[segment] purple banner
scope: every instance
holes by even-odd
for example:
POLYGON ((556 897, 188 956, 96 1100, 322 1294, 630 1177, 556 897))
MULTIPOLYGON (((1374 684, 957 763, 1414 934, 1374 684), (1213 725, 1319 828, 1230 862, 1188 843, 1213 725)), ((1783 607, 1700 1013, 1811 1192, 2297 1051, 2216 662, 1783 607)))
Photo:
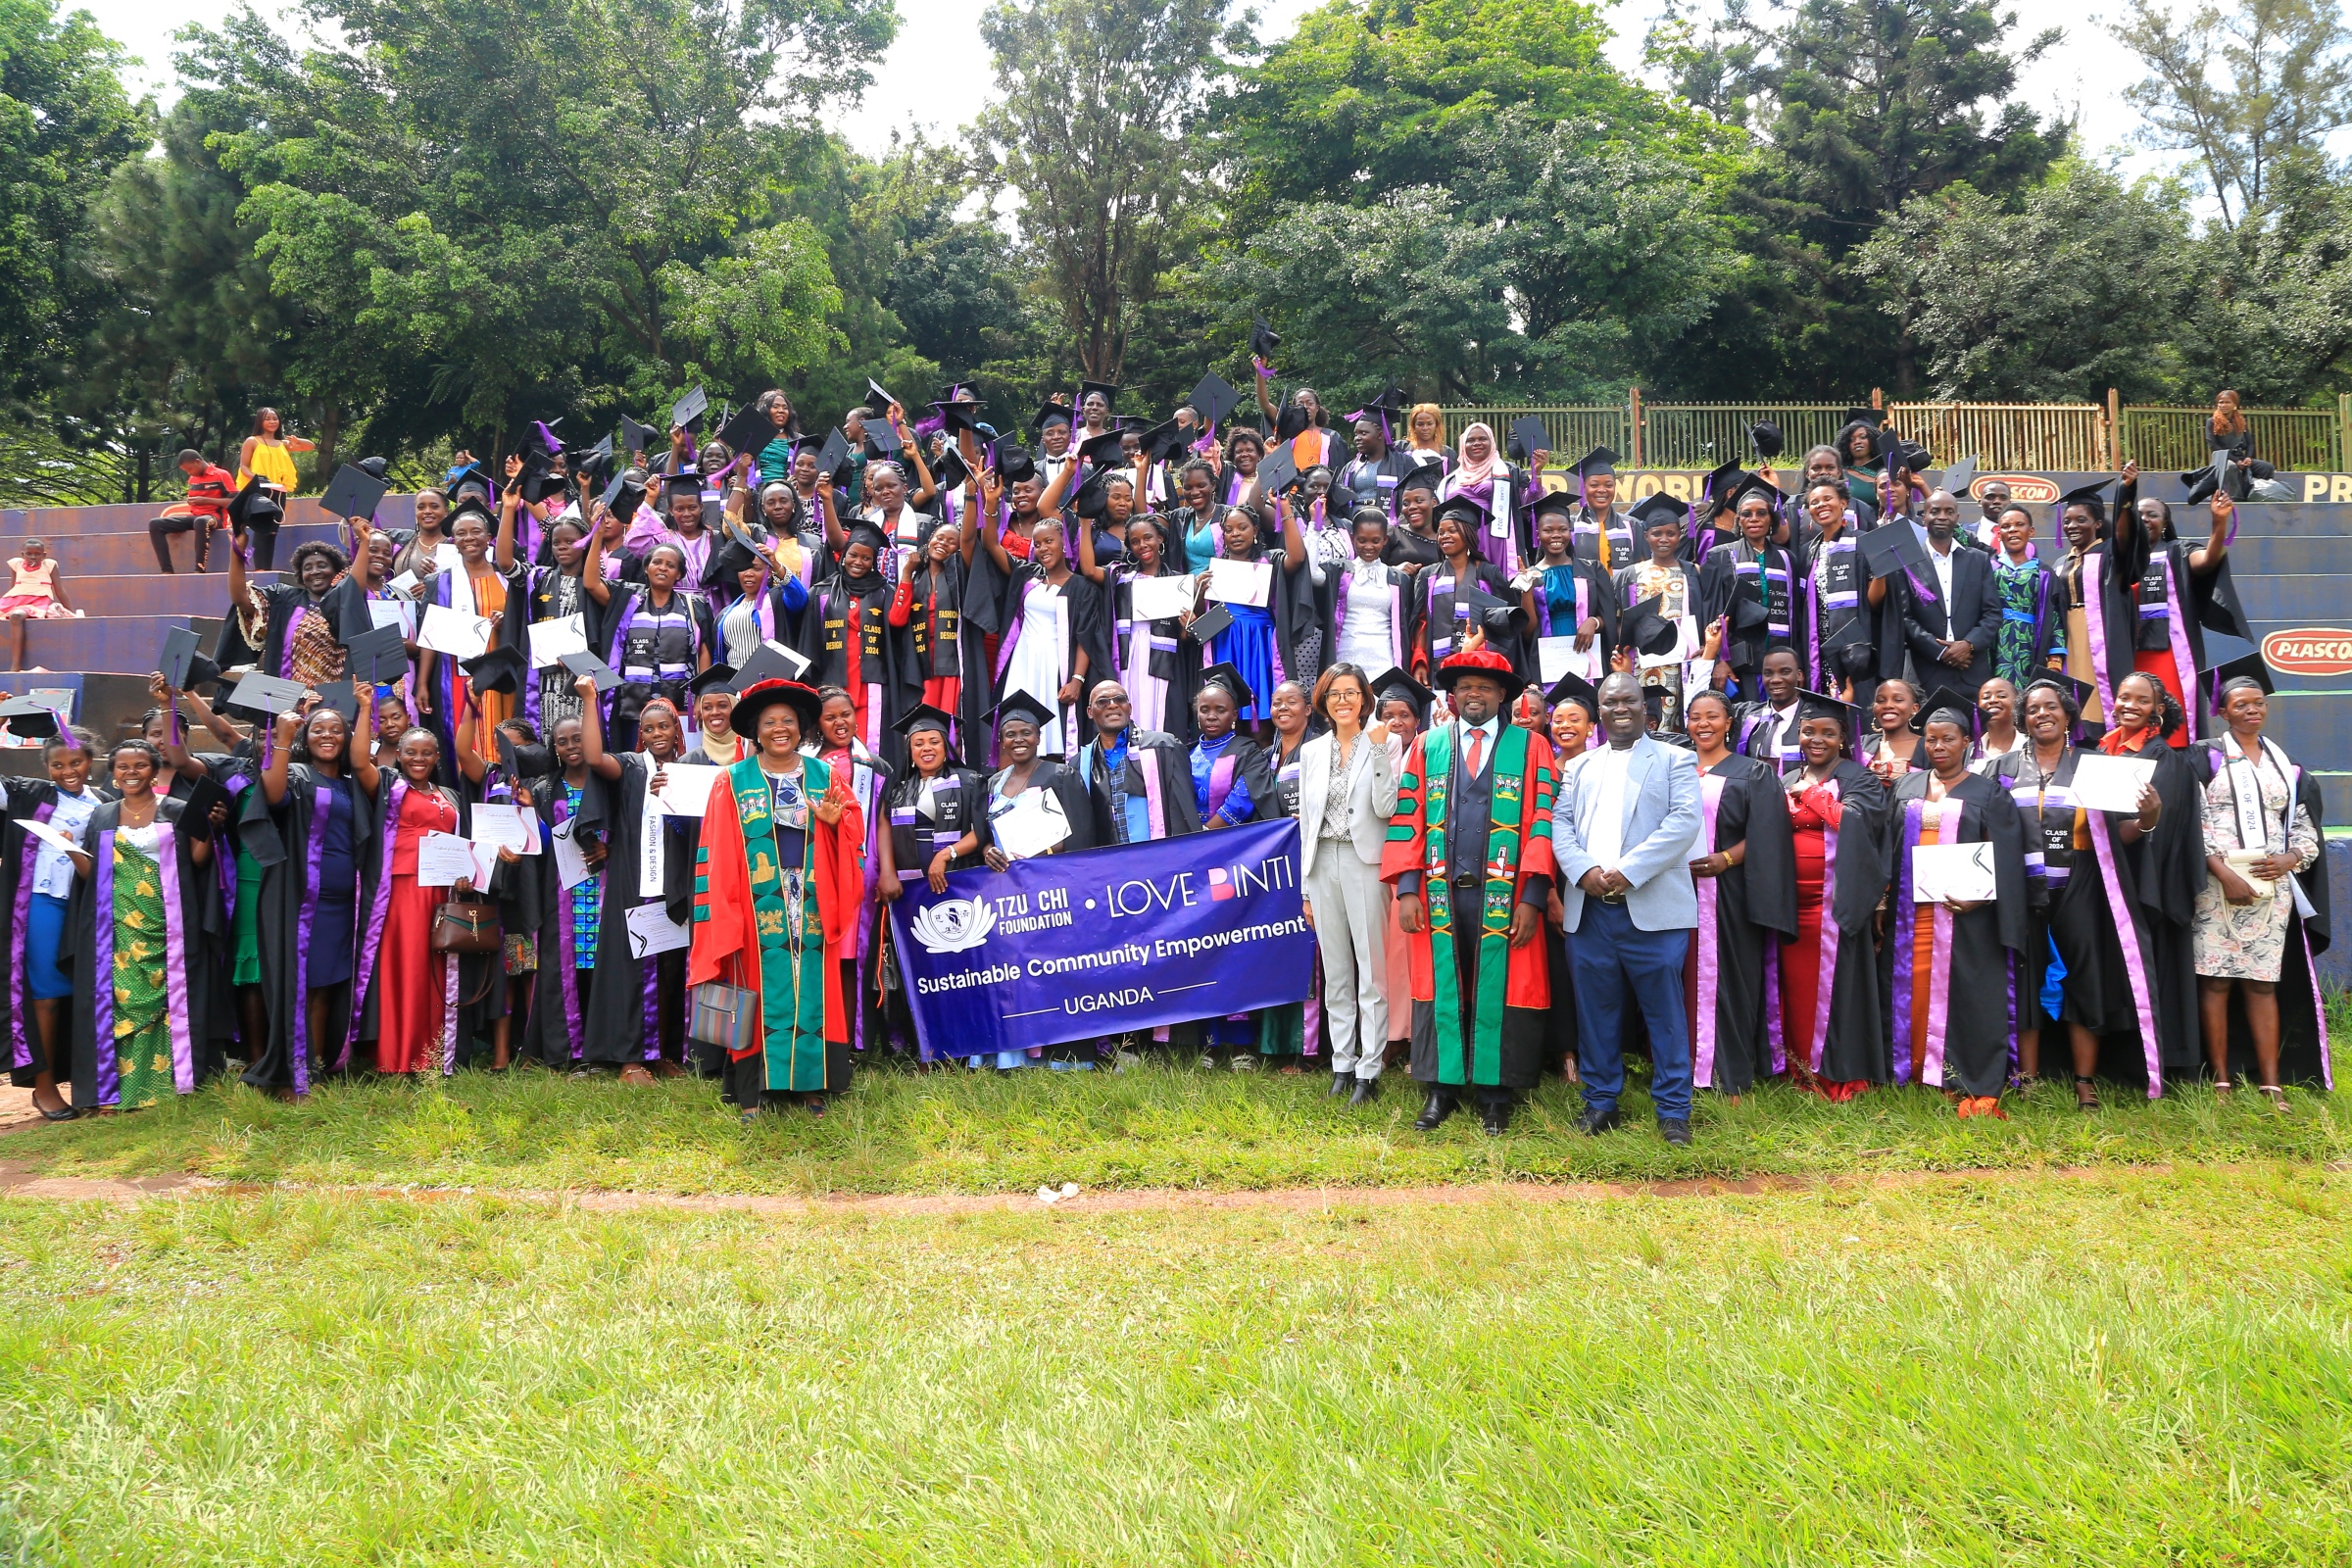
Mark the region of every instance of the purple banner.
POLYGON ((1315 963, 1315 937, 1303 914, 1298 821, 1284 820, 1014 862, 1004 874, 980 870, 953 872, 942 895, 918 879, 891 908, 891 936, 910 1009, 927 1054, 956 1056, 1027 1049, 1303 1002, 1315 963))

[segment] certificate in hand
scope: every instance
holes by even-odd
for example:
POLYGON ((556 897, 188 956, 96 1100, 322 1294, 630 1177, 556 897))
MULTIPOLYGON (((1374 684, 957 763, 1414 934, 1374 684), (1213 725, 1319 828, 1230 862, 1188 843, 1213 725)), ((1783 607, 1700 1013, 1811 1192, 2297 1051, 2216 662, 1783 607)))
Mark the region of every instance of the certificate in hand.
POLYGON ((558 825, 550 835, 555 854, 560 888, 567 891, 586 881, 592 874, 581 848, 573 837, 576 818, 558 825))
POLYGON ((1996 888, 1992 847, 1988 842, 1918 845, 1912 849, 1913 903, 1985 902, 1995 897, 1996 888))
POLYGON ((536 813, 524 808, 497 803, 482 803, 472 808, 471 822, 472 834, 476 841, 512 850, 518 855, 534 855, 539 853, 536 813))
POLYGON ((1071 827, 1056 798, 1047 789, 1031 789, 1013 798, 1010 807, 992 819, 991 828, 996 844, 1011 858, 1020 859, 1043 856, 1067 840, 1071 827))
POLYGON ((668 763, 660 771, 663 787, 658 792, 649 792, 649 800, 659 803, 659 810, 667 815, 701 817, 722 769, 713 765, 668 763))
POLYGON ((61 830, 50 823, 24 817, 19 824, 26 833, 60 851, 71 853, 84 853, 83 848, 74 836, 61 830))
POLYGON ((1272 563, 1216 558, 1209 563, 1207 596, 1211 601, 1264 608, 1269 602, 1274 571, 1272 563))
POLYGON ((1575 635, 1539 637, 1538 645, 1542 682, 1547 688, 1571 672, 1595 683, 1600 677, 1600 641, 1596 635, 1589 648, 1581 653, 1575 650, 1575 635))
POLYGON ((557 664, 564 654, 588 652, 583 616, 575 613, 531 625, 528 634, 532 667, 545 668, 557 664))
POLYGON ((2140 788, 2151 780, 2157 763, 2154 759, 2132 759, 2091 752, 2080 756, 2072 788, 2078 804, 2085 808, 2111 812, 2137 813, 2140 788))
POLYGON ((470 839, 452 834, 434 832, 426 834, 418 845, 416 880, 419 887, 452 887, 458 880, 473 878, 477 869, 470 839))
POLYGON ((669 919, 663 905, 655 903, 631 906, 625 915, 630 950, 635 958, 641 959, 662 953, 687 949, 691 941, 690 927, 669 919))
POLYGON ((1177 617, 1193 609, 1199 579, 1190 575, 1177 576, 1138 576, 1132 579, 1130 585, 1133 613, 1136 620, 1152 620, 1177 617))
POLYGON ((368 606, 371 625, 378 627, 390 625, 400 627, 404 638, 413 635, 416 607, 410 602, 403 600, 370 600, 368 606))
POLYGON ((478 658, 487 651, 492 624, 488 619, 470 614, 446 606, 426 605, 416 640, 419 646, 456 659, 466 660, 478 658))

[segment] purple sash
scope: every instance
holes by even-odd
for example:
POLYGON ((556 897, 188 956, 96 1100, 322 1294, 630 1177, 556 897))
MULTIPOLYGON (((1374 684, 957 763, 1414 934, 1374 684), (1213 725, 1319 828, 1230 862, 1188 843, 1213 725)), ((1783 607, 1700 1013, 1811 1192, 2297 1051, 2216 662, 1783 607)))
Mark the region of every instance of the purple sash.
MULTIPOLYGON (((1895 876, 1896 961, 1892 966, 1893 1080, 1941 1086, 1949 1006, 1949 966, 1953 911, 1939 903, 1932 910, 1933 933, 1926 1034, 1914 1078, 1912 1008, 1916 979, 1913 956, 1919 906, 1912 899, 1912 858, 1922 839, 1928 801, 1918 798, 1904 803, 1903 846, 1895 876)), ((1937 804, 1937 845, 1956 843, 1964 802, 1951 797, 1937 804)))
POLYGON ((2105 552, 2083 554, 2081 577, 2088 637, 2091 647, 2087 650, 2099 698, 2102 719, 2112 711, 2113 687, 2108 669, 2104 597, 2105 552))
MULTIPOLYGON (((1693 1085, 1700 1088, 1712 1087, 1717 1031, 1717 1000, 1719 989, 1719 965, 1718 878, 1710 876, 1693 878, 1697 898, 1696 971, 1690 1012, 1694 1039, 1693 1085)), ((1702 797, 1702 833, 1699 840, 1713 852, 1721 798, 1727 781, 1723 776, 1710 772, 1700 778, 1702 797)))
MULTIPOLYGON (((557 922, 561 992, 564 1010, 568 1059, 578 1061, 584 1053, 584 1032, 577 986, 577 959, 571 902, 573 890, 558 887, 557 922)), ((560 778, 551 792, 551 831, 568 818, 568 795, 560 778)))
MULTIPOLYGON (((117 1106, 121 1101, 119 1055, 114 1043, 114 1004, 116 829, 100 834, 92 875, 94 903, 93 1027, 97 1104, 117 1106)), ((167 1015, 175 1093, 188 1095, 195 1088, 183 913, 180 907, 175 837, 170 824, 159 817, 156 853, 165 916, 167 1015)))
MULTIPOLYGON (((12 928, 18 940, 18 961, 10 982, 13 988, 11 1014, 12 1065, 19 1070, 31 1068, 32 1059, 25 1018, 32 1005, 24 948, 35 865, 40 840, 25 832, 21 847, 19 872, 12 912, 12 928)), ((33 820, 49 822, 56 803, 49 800, 35 809, 33 820)), ((49 1068, 54 1072, 57 1064, 52 1061, 49 1068)))
POLYGON ((292 1088, 297 1097, 309 1093, 309 1064, 307 962, 313 939, 318 897, 318 883, 327 819, 331 810, 332 791, 322 783, 316 788, 306 859, 304 893, 298 916, 295 957, 297 975, 293 1015, 290 1021, 292 1088))
MULTIPOLYGON (((1817 990, 1809 1070, 1818 1072, 1823 1062, 1832 1004, 1840 930, 1835 911, 1838 829, 1836 820, 1824 825, 1824 883, 1817 970, 1817 990)), ((1834 777, 1822 786, 1839 806, 1838 817, 1842 815, 1841 790, 1834 777)))
POLYGON ((364 939, 355 956, 352 1011, 343 1045, 334 1065, 336 1071, 349 1070, 352 1051, 363 1025, 365 1006, 371 986, 388 910, 393 876, 392 867, 402 805, 409 787, 404 778, 394 777, 383 823, 378 884, 368 909, 364 939))
MULTIPOLYGON (((2142 1042, 2149 1100, 2161 1098, 2162 1076, 2159 1041, 2154 1021, 2148 976, 2133 925, 2127 917, 2119 916, 2116 922, 2120 948, 2123 955, 2142 1042)), ((2113 911, 2125 911, 2130 907, 2122 896, 2105 813, 2093 810, 2084 812, 2103 883, 2113 911)))

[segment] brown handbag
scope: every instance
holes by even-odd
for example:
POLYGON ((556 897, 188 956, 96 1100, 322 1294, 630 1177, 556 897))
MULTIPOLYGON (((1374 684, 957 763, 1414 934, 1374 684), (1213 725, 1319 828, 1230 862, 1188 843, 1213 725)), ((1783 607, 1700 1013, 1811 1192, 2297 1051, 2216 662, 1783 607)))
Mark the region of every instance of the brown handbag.
POLYGON ((502 951, 502 936, 498 906, 494 904, 452 900, 437 906, 430 937, 431 951, 438 953, 467 955, 495 954, 502 951))

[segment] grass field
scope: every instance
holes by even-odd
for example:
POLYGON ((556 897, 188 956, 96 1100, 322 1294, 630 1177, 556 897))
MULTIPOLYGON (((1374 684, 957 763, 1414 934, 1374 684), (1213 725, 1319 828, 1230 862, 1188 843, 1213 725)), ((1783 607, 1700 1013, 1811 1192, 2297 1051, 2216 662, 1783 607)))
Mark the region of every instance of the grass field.
POLYGON ((128 1564, 2323 1564, 2352 1559, 2352 1178, 2270 1162, 2231 1170, 1930 1177, 1886 1188, 1583 1201, 1504 1196, 1458 1205, 992 1213, 959 1217, 617 1215, 478 1197, 429 1202, 284 1193, 170 1198, 128 1207, 0 1202, 0 1561, 128 1564))
POLYGON ((2012 1103, 2010 1121, 1961 1120, 1930 1090, 1889 1090, 1838 1106, 1773 1085, 1734 1105, 1701 1095, 1691 1150, 1671 1150, 1654 1135, 1645 1095, 1628 1097, 1628 1130, 1590 1140, 1574 1133, 1575 1093, 1554 1081, 1536 1094, 1506 1138, 1491 1140, 1464 1114, 1431 1137, 1410 1129, 1422 1098, 1398 1073, 1377 1105, 1356 1112, 1324 1098, 1321 1075, 1236 1074, 1153 1063, 1126 1074, 866 1072, 821 1121, 793 1111, 743 1129, 710 1085, 683 1080, 639 1090, 538 1073, 332 1086, 292 1106, 226 1083, 148 1110, 14 1133, 0 1147, 0 1161, 63 1175, 200 1174, 253 1181, 796 1194, 1021 1191, 1071 1180, 1085 1187, 1255 1188, 1945 1170, 2278 1158, 2322 1162, 2352 1158, 2352 1116, 2331 1097, 2294 1092, 2292 1115, 2271 1113, 2249 1093, 2223 1103, 2206 1088, 2184 1088, 2155 1104, 2110 1088, 2105 1110, 2078 1113, 2070 1088, 2054 1084, 2012 1103))

